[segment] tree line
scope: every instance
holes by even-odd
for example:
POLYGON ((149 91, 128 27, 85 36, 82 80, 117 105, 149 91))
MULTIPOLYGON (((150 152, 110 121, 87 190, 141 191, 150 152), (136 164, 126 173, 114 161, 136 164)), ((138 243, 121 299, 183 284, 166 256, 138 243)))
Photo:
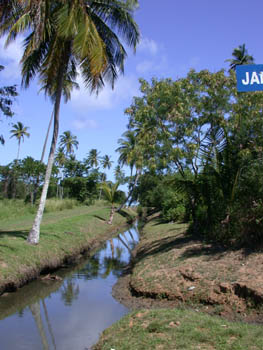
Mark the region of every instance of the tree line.
MULTIPOLYGON (((131 197, 150 211, 160 211, 164 221, 183 221, 190 222, 190 231, 199 236, 229 244, 254 245, 262 242, 263 236, 263 98, 262 92, 238 93, 236 87, 235 66, 238 61, 235 56, 228 72, 221 70, 215 73, 204 70, 197 72, 191 69, 186 77, 177 80, 167 79, 153 79, 149 83, 141 78, 140 83, 141 97, 135 97, 130 107, 126 109, 128 120, 127 130, 120 141, 122 145, 119 149, 122 161, 134 169, 138 179, 131 197)), ((244 47, 240 45, 238 53, 243 49, 243 56, 247 54, 249 63, 253 62, 253 57, 248 55, 244 47)))

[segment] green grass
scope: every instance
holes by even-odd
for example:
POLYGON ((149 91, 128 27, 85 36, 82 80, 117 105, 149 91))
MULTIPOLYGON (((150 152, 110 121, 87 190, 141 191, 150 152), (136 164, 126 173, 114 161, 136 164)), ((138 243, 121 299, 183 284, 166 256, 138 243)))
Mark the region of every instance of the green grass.
POLYGON ((219 318, 193 311, 176 309, 159 309, 157 310, 145 310, 133 312, 103 332, 99 342, 94 348, 96 350, 143 350, 147 349, 182 350, 263 350, 263 337, 262 326, 244 324, 240 323, 231 323, 219 318))
MULTIPOLYGON (((55 267, 60 265, 66 257, 80 253, 85 248, 91 247, 105 239, 105 236, 126 224, 126 219, 122 216, 116 213, 113 221, 113 225, 109 225, 105 222, 109 217, 110 208, 107 206, 80 206, 62 210, 60 206, 52 204, 53 210, 44 214, 41 227, 40 242, 37 246, 32 246, 26 243, 26 239, 33 222, 34 217, 34 213, 31 213, 29 208, 16 201, 11 201, 5 205, 8 209, 4 218, 0 220, 0 292, 7 283, 14 284, 18 286, 24 283, 40 272, 44 267, 55 267)), ((4 211, 4 203, 2 202, 2 208, 4 211)))

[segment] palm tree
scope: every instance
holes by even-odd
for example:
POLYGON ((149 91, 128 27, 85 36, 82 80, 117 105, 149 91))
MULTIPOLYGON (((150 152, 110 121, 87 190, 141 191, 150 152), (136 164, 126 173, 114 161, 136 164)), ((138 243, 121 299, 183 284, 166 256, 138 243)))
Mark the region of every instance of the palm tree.
POLYGON ((24 136, 29 137, 30 135, 27 131, 29 128, 25 126, 24 126, 22 122, 17 122, 17 123, 12 125, 14 129, 10 130, 10 133, 13 134, 9 137, 11 138, 15 136, 18 141, 18 148, 17 159, 19 159, 19 155, 20 151, 21 139, 24 143, 24 136))
POLYGON ((57 185, 57 196, 59 195, 62 200, 63 197, 63 187, 61 186, 61 182, 63 179, 64 169, 67 159, 67 158, 62 148, 60 146, 55 156, 55 163, 59 169, 60 177, 59 183, 57 185), (59 193, 60 191, 60 195, 59 193))
POLYGON ((130 168, 130 172, 129 191, 127 196, 125 200, 119 207, 116 211, 120 211, 125 205, 129 201, 129 206, 132 201, 132 196, 136 185, 141 174, 143 157, 142 150, 138 144, 137 140, 138 136, 137 133, 139 132, 136 130, 132 130, 128 129, 122 136, 124 136, 117 141, 121 145, 115 150, 120 153, 119 159, 118 161, 120 165, 128 165, 130 168), (135 166, 136 170, 135 176, 133 176, 133 170, 135 166))
MULTIPOLYGON (((113 163, 110 159, 110 156, 106 155, 101 158, 101 164, 104 170, 105 169, 110 169, 113 163)), ((106 173, 102 173, 102 180, 103 182, 106 181, 106 173)), ((99 200, 101 199, 101 195, 102 189, 100 189, 99 200)))
POLYGON ((77 137, 74 135, 69 131, 65 131, 60 137, 60 141, 59 145, 63 151, 66 151, 66 155, 73 154, 74 152, 74 146, 77 150, 79 142, 77 141, 77 137))
POLYGON ((122 170, 120 165, 117 165, 114 170, 114 173, 115 181, 117 181, 121 184, 124 184, 126 182, 125 178, 125 174, 123 170, 122 170))
POLYGON ((119 184, 118 182, 114 184, 109 184, 105 183, 101 185, 102 190, 107 201, 111 204, 111 208, 110 217, 107 223, 110 224, 112 224, 113 219, 115 210, 114 207, 114 203, 116 200, 118 192, 118 188, 119 184))
POLYGON ((228 59, 224 62, 228 62, 230 63, 230 67, 229 71, 231 70, 235 70, 237 65, 241 65, 252 64, 254 63, 254 59, 253 56, 249 55, 247 50, 245 46, 245 44, 239 46, 233 50, 232 54, 233 58, 232 59, 228 59))
POLYGON ((118 158, 118 163, 122 166, 127 164, 130 168, 131 173, 130 176, 132 176, 134 165, 135 167, 136 160, 134 150, 135 152, 136 142, 136 137, 134 131, 130 130, 128 130, 122 135, 123 137, 118 140, 118 144, 120 144, 120 147, 119 147, 115 150, 120 153, 119 160, 118 158))
POLYGON ((96 150, 98 149, 91 149, 89 152, 87 159, 87 164, 93 168, 97 168, 99 165, 99 159, 100 161, 99 153, 101 153, 96 150))
POLYGON ((110 159, 110 156, 106 155, 102 157, 101 162, 103 169, 110 169, 113 163, 110 159))
POLYGON ((105 81, 109 81, 113 87, 119 72, 123 72, 124 62, 126 55, 125 49, 119 40, 117 33, 122 37, 128 46, 135 48, 139 40, 139 34, 137 26, 132 17, 137 1, 122 2, 117 0, 101 0, 97 1, 77 0, 73 2, 69 0, 7 0, 0 11, 0 35, 8 34, 6 45, 16 38, 18 33, 24 32, 28 35, 25 40, 25 50, 21 61, 22 65, 22 83, 26 88, 37 73, 45 93, 51 97, 54 104, 54 127, 46 174, 38 210, 31 230, 27 239, 30 244, 35 244, 39 243, 40 228, 54 159, 59 127, 59 116, 61 99, 65 80, 70 76, 71 82, 76 80, 78 66, 86 85, 91 91, 99 91, 103 86, 105 81))

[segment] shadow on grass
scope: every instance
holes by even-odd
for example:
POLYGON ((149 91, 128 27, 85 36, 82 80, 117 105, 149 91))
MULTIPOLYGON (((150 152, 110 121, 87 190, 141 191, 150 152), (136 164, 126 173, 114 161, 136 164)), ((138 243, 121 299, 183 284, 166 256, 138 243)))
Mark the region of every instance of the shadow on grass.
POLYGON ((106 219, 101 216, 97 215, 89 215, 92 217, 96 218, 105 222, 108 221, 106 219))
POLYGON ((0 244, 0 249, 2 247, 6 249, 6 248, 12 251, 15 251, 16 249, 4 244, 0 244))
POLYGON ((119 212, 118 210, 118 215, 119 213, 122 217, 126 218, 128 223, 133 223, 131 222, 135 221, 136 217, 127 212, 123 211, 125 210, 120 210, 119 212))
POLYGON ((182 233, 173 237, 167 237, 146 243, 137 253, 136 257, 134 261, 135 263, 144 258, 148 256, 154 256, 158 254, 166 253, 172 250, 183 249, 185 250, 177 257, 181 260, 186 260, 189 258, 205 256, 214 260, 218 260, 228 252, 230 248, 226 248, 219 245, 213 245, 204 243, 200 238, 189 234, 184 234, 182 233), (195 246, 193 245, 198 244, 195 246))
POLYGON ((28 235, 28 231, 27 230, 23 230, 13 231, 15 230, 9 231, 4 231, 0 230, 0 239, 5 236, 10 237, 15 237, 22 238, 26 239, 28 235))

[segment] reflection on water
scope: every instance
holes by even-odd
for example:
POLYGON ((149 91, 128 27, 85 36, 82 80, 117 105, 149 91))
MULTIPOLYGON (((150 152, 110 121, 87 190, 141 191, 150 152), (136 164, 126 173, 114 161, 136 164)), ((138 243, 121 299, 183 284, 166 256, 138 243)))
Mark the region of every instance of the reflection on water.
POLYGON ((128 310, 114 299, 111 294, 112 287, 121 273, 123 268, 129 261, 132 250, 138 242, 139 236, 135 226, 129 230, 106 242, 103 248, 86 261, 73 268, 63 268, 55 273, 63 279, 52 281, 39 279, 22 288, 18 292, 0 297, 0 350, 36 350, 40 349, 47 350, 80 350, 89 349, 97 340, 101 332, 122 317, 128 310))

